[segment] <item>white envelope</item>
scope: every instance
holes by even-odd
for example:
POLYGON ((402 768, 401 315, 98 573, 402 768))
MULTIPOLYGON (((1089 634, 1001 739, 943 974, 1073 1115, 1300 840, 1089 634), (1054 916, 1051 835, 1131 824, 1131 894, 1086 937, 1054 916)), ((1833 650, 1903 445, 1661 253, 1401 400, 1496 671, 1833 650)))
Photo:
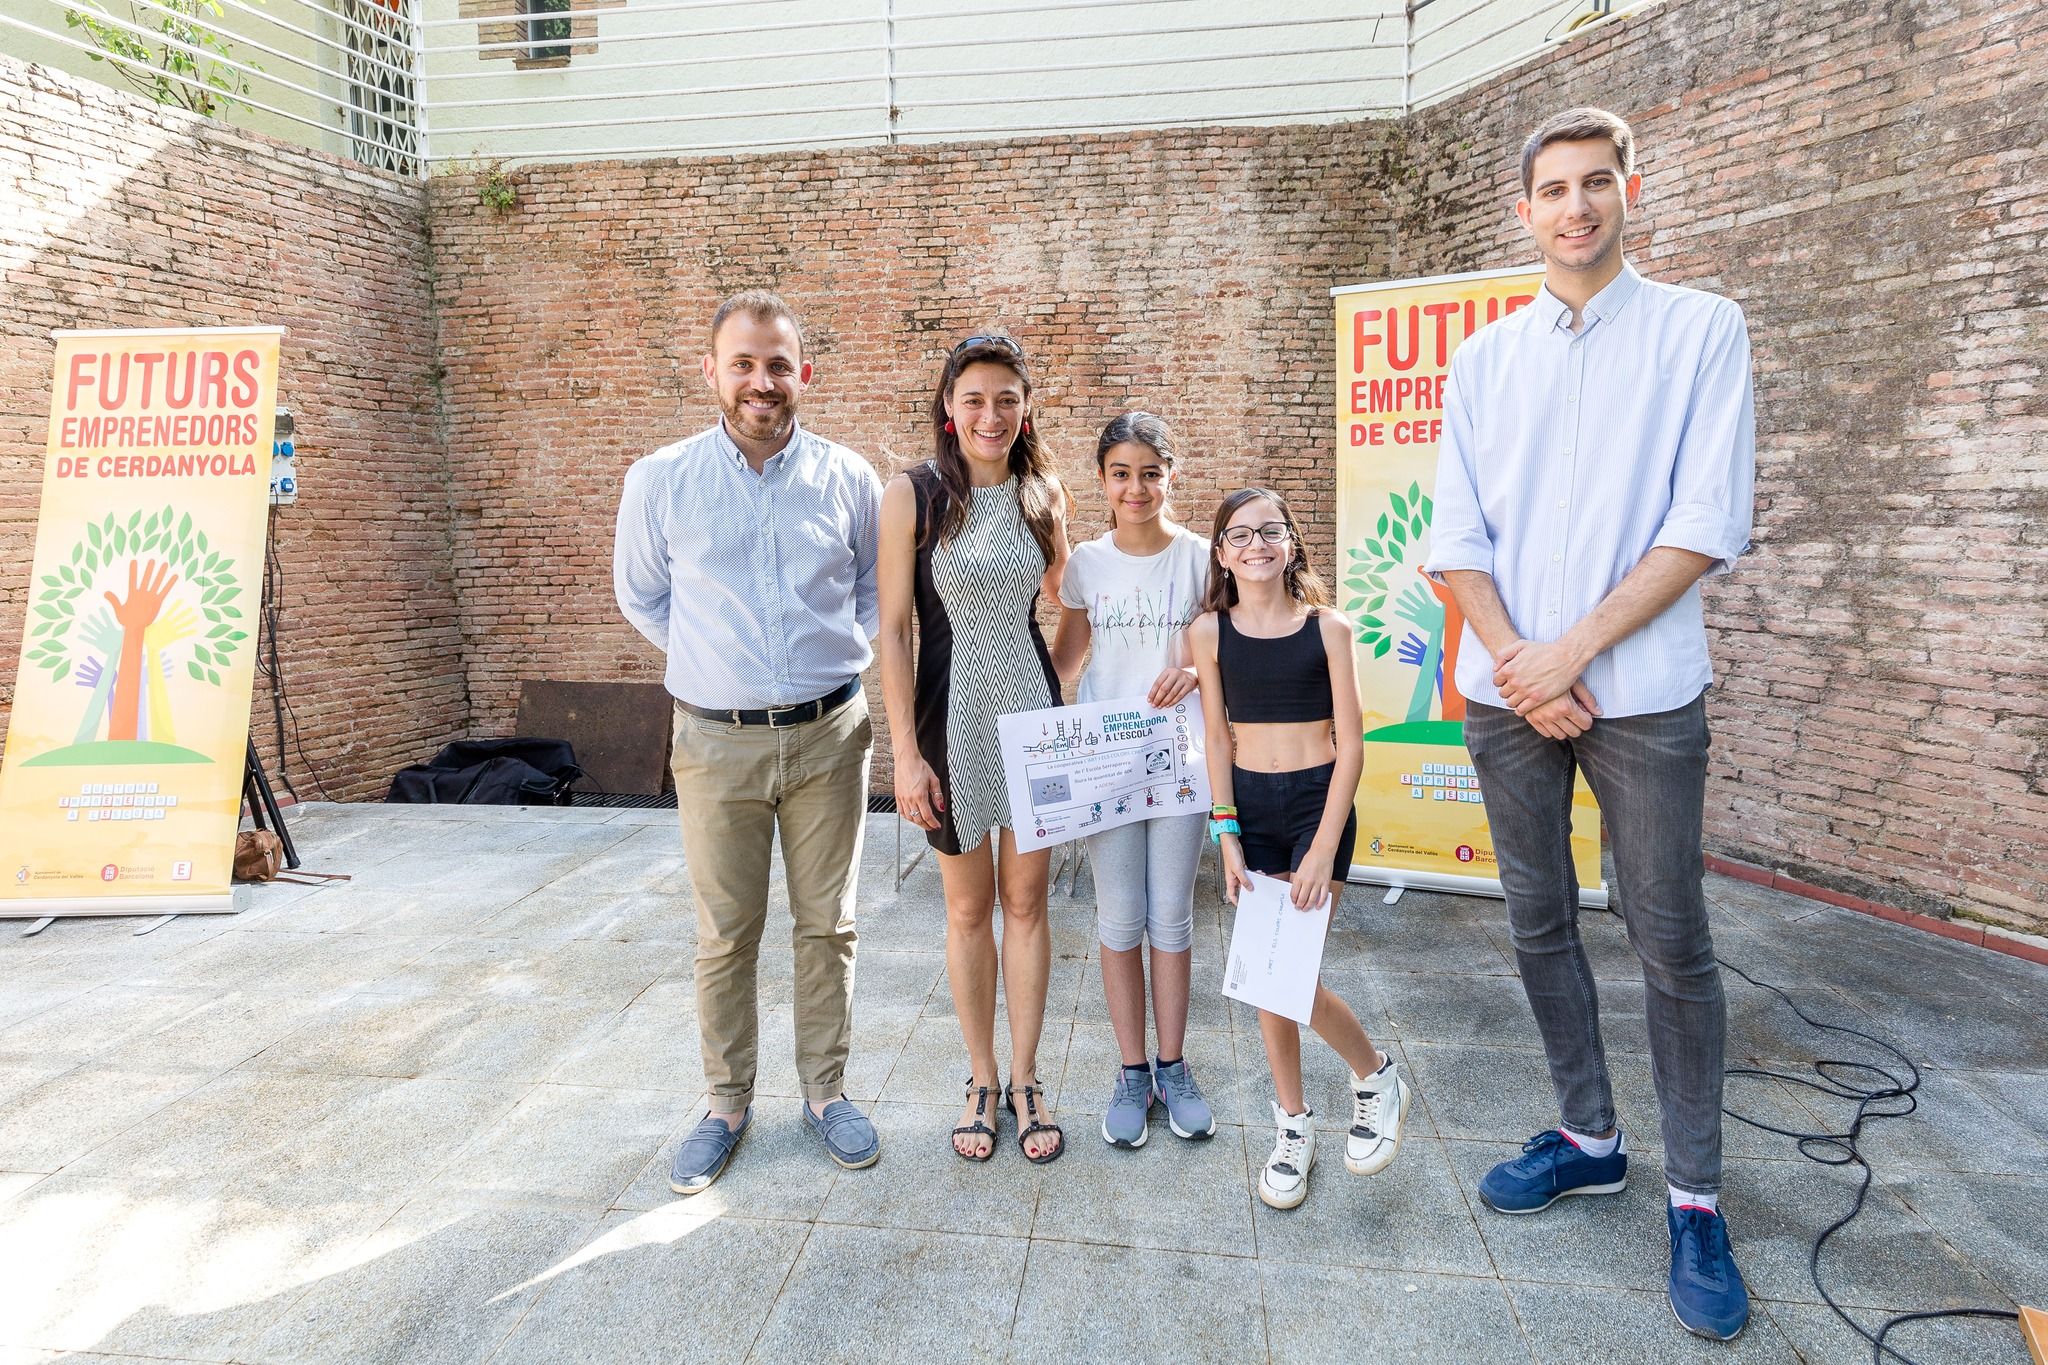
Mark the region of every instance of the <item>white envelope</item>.
POLYGON ((1289 883, 1253 871, 1250 886, 1239 891, 1232 939, 1226 956, 1223 995, 1307 1025, 1312 1010, 1333 900, 1317 910, 1303 911, 1293 907, 1289 883))

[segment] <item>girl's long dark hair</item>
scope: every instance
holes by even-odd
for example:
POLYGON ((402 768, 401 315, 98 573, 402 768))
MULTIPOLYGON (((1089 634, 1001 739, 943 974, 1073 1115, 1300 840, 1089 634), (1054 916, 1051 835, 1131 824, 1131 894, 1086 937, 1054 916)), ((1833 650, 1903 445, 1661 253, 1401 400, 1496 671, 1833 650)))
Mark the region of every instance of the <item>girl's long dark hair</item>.
MULTIPOLYGON (((1027 411, 1034 385, 1020 348, 1012 350, 1014 343, 992 338, 980 338, 952 350, 946 361, 930 408, 935 447, 934 462, 942 492, 927 527, 927 541, 933 543, 950 539, 964 528, 971 508, 972 495, 967 463, 957 433, 948 430, 946 403, 961 373, 972 364, 989 363, 1005 367, 1017 376, 1023 388, 1027 411)), ((1055 484, 1050 475, 1051 461, 1037 432, 1026 424, 1010 447, 1008 466, 1017 483, 1017 496, 1022 517, 1049 566, 1056 558, 1054 543, 1058 533, 1055 484)))
POLYGON ((1251 501, 1264 498, 1273 504, 1290 533, 1290 558, 1286 569, 1285 586, 1291 597, 1312 607, 1329 608, 1334 601, 1322 579, 1308 564, 1303 539, 1284 498, 1276 491, 1262 487, 1245 487, 1226 495, 1219 504, 1213 523, 1211 541, 1211 571, 1202 606, 1203 611, 1220 612, 1238 604, 1238 595, 1234 578, 1221 564, 1222 534, 1236 512, 1251 501))

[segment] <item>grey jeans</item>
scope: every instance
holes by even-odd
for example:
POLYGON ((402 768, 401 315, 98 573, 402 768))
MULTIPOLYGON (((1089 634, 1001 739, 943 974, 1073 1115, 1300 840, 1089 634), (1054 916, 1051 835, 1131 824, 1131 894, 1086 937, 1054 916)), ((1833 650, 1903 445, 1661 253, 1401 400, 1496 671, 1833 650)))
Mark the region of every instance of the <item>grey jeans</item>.
POLYGON ((1525 990, 1540 1031, 1564 1123, 1577 1132, 1600 1133, 1616 1122, 1593 977, 1578 930, 1577 894, 1570 849, 1570 811, 1575 766, 1585 772, 1611 839, 1616 879, 1615 894, 1630 943, 1641 962, 1652 1071, 1658 1096, 1667 1182, 1683 1191, 1718 1194, 1722 1183, 1721 1116, 1726 1008, 1703 896, 1702 816, 1709 736, 1702 696, 1671 712, 1597 720, 1588 732, 1569 742, 1546 739, 1512 711, 1469 702, 1464 737, 1480 782, 1507 904, 1510 932, 1525 990))

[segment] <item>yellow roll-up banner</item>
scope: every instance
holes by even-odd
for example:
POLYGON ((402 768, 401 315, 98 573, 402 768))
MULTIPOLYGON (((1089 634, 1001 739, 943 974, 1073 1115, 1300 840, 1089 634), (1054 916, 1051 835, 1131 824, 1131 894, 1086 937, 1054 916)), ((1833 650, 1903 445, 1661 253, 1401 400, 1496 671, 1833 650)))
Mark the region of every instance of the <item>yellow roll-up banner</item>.
POLYGON ((282 328, 55 332, 56 356, 38 525, 0 787, 0 917, 230 911, 232 862, 245 766, 282 328))
MULTIPOLYGON (((1352 880, 1492 895, 1501 893, 1477 775, 1462 742, 1465 705, 1454 680, 1464 621, 1448 590, 1421 574, 1429 542, 1444 387, 1456 346, 1478 329, 1533 301, 1542 280, 1538 271, 1509 270, 1352 286, 1335 289, 1338 602, 1357 625, 1356 652, 1364 725, 1364 768, 1357 802, 1358 836, 1352 880)), ((1572 850, 1582 904, 1605 904, 1600 874, 1598 812, 1581 776, 1573 802, 1572 850)))

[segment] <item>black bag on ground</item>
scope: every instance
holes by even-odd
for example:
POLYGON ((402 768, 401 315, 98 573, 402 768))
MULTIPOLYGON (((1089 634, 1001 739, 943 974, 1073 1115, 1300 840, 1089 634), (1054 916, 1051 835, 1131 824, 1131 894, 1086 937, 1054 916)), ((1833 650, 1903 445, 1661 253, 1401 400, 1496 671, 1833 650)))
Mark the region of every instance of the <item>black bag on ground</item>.
POLYGON ((410 766, 395 774, 385 801, 392 803, 570 805, 572 785, 585 775, 575 762, 573 747, 566 741, 541 738, 512 738, 508 739, 457 741, 442 748, 430 763, 410 766))

